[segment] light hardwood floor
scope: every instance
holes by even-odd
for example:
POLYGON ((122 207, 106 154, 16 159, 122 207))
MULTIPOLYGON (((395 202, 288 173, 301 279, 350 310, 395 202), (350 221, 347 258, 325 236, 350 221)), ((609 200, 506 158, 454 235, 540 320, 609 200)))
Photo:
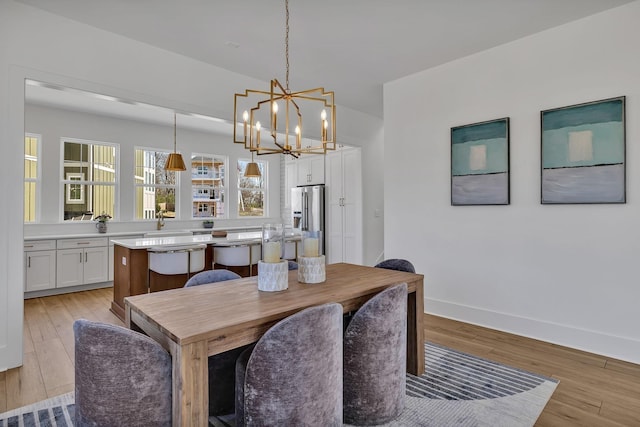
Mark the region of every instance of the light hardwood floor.
MULTIPOLYGON (((640 426, 640 366, 539 341, 425 314, 425 339, 436 343, 560 380, 560 383, 535 426, 640 426)), ((73 368, 74 357, 72 323, 75 319, 85 318, 119 325, 123 325, 108 309, 112 296, 111 288, 91 291, 25 300, 24 366, 0 374, 0 413, 12 409, 73 390, 74 373, 73 368)))

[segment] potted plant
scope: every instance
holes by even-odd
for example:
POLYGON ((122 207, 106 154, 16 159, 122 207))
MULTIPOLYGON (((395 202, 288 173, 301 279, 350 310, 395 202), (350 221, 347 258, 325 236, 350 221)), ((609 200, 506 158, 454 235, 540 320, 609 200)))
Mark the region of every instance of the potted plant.
POLYGON ((113 217, 103 211, 102 213, 94 218, 95 221, 97 221, 96 228, 97 228, 99 233, 106 233, 107 231, 107 221, 108 221, 113 217))
POLYGON ((214 222, 213 220, 204 220, 203 222, 203 226, 205 229, 209 229, 213 228, 214 222))

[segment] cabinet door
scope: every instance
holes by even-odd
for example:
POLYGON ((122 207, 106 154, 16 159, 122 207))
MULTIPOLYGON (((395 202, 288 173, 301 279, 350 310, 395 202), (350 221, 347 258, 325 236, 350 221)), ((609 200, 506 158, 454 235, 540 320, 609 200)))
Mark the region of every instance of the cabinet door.
POLYGON ((314 185, 319 184, 325 184, 325 156, 321 155, 313 155, 308 159, 309 165, 309 169, 310 179, 309 183, 314 185))
POLYGON ((84 251, 84 283, 93 283, 106 282, 109 278, 109 274, 107 270, 108 263, 108 249, 105 245, 97 248, 86 248, 84 251))
POLYGON ((56 253, 54 249, 48 251, 26 252, 25 255, 25 291, 35 291, 54 288, 56 287, 56 253))
POLYGON ((356 148, 342 151, 342 181, 343 189, 342 193, 343 197, 342 203, 343 217, 343 262, 358 264, 362 264, 363 251, 362 246, 362 196, 361 153, 356 148))
POLYGON ((325 238, 326 244, 325 253, 328 264, 340 262, 343 262, 343 218, 342 195, 343 188, 342 179, 342 156, 340 152, 334 152, 326 155, 327 170, 325 190, 326 210, 326 231, 325 238))
POLYGON ((83 277, 84 255, 83 249, 63 249, 57 251, 57 258, 56 262, 57 266, 57 270, 56 274, 57 280, 56 287, 60 288, 65 287, 83 285, 83 277))
POLYGON ((84 249, 83 259, 84 265, 84 279, 83 283, 86 284, 104 282, 108 281, 108 274, 107 270, 108 262, 108 247, 95 247, 84 249))
POLYGON ((311 182, 311 166, 308 158, 301 157, 296 160, 297 166, 297 177, 296 181, 297 185, 309 185, 311 182))

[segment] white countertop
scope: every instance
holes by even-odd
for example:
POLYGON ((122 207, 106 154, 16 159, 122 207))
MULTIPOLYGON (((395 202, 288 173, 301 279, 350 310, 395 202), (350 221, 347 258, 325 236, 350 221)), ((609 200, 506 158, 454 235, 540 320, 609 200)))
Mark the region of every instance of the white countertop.
MULTIPOLYGON (((152 247, 165 246, 178 246, 203 243, 216 246, 232 246, 261 244, 261 231, 252 231, 250 232, 227 233, 227 237, 213 237, 211 234, 187 236, 175 236, 149 237, 130 239, 112 239, 113 244, 132 249, 148 249, 152 247)), ((300 235, 291 233, 285 236, 285 240, 290 241, 300 240, 300 235)))
MULTIPOLYGON (((144 230, 140 231, 125 231, 101 233, 96 232, 88 233, 75 233, 63 234, 59 233, 53 234, 43 234, 24 236, 24 241, 30 241, 37 240, 87 238, 107 237, 111 238, 116 237, 121 237, 126 239, 126 236, 139 235, 143 235, 146 233, 152 233, 158 230, 144 230)), ((217 227, 210 229, 201 228, 193 229, 176 229, 178 230, 164 229, 160 231, 190 231, 196 233, 200 233, 205 232, 210 233, 213 231, 222 231, 245 230, 251 229, 260 230, 261 226, 234 226, 230 227, 217 227)))

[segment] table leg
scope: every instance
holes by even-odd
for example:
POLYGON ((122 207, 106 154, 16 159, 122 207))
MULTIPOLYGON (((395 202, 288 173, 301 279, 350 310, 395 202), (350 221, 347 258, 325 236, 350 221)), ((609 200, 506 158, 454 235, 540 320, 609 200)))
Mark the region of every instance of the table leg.
POLYGON ((424 329, 423 325, 424 313, 423 281, 415 282, 416 291, 408 294, 407 319, 407 371, 412 374, 420 376, 424 373, 424 329))
POLYGON ((172 350, 173 374, 173 426, 208 426, 208 362, 207 345, 206 341, 180 346, 176 345, 172 350))

